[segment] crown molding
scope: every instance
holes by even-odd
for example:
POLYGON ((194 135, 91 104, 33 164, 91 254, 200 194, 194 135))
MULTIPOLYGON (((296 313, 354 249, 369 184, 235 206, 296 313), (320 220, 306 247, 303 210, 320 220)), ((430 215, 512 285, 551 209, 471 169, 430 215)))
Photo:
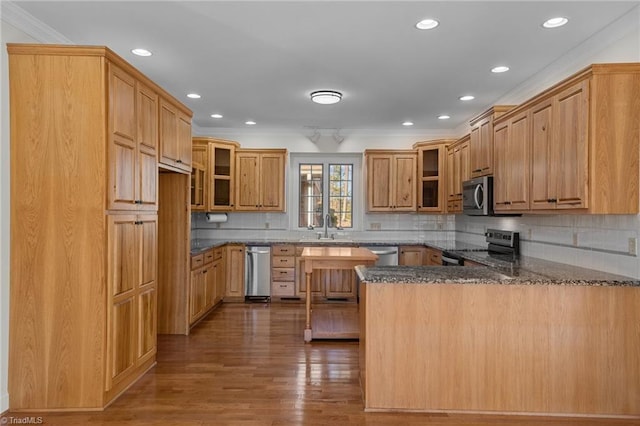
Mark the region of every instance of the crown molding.
POLYGON ((42 43, 63 44, 74 44, 72 41, 51 27, 39 20, 11 1, 2 1, 0 4, 0 19, 5 22, 28 34, 29 36, 42 43))

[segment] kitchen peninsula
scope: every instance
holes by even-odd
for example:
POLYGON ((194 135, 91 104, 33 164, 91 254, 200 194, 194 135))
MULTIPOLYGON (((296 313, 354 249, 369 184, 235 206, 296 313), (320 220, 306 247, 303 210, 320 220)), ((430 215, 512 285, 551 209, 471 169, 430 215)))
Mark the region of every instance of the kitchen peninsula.
POLYGON ((640 282, 629 278, 530 258, 524 258, 508 269, 498 261, 490 267, 356 267, 360 283, 360 366, 365 408, 369 411, 391 411, 515 413, 590 416, 619 416, 640 418, 640 324, 636 318, 640 307, 640 282))

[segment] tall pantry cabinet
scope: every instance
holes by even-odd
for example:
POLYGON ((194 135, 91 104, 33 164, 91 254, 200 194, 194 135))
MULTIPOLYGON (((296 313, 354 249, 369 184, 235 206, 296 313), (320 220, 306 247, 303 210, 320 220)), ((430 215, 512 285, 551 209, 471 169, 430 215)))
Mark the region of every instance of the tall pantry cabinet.
POLYGON ((88 47, 8 44, 11 118, 11 276, 9 374, 10 410, 15 411, 42 410, 101 410, 155 364, 157 324, 158 203, 159 99, 168 99, 186 114, 187 110, 159 87, 106 47, 88 47))

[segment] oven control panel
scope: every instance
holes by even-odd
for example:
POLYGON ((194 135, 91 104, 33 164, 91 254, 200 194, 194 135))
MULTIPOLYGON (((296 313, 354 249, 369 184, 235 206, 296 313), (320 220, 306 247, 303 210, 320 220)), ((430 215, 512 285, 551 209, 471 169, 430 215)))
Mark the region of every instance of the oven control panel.
POLYGON ((485 234, 486 240, 489 243, 501 246, 513 248, 519 246, 519 232, 493 229, 488 229, 485 234))

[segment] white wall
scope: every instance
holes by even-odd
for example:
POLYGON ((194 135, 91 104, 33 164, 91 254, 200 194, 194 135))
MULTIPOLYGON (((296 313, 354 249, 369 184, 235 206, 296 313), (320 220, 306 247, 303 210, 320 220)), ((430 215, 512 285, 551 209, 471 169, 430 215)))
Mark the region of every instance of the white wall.
POLYGON ((9 310, 9 287, 10 233, 10 157, 9 106, 8 79, 8 59, 6 49, 6 42, 21 42, 32 43, 36 41, 23 32, 4 22, 0 21, 1 29, 1 36, 0 97, 1 101, 0 108, 1 113, 0 130, 0 413, 8 409, 8 394, 7 390, 8 362, 9 310))

